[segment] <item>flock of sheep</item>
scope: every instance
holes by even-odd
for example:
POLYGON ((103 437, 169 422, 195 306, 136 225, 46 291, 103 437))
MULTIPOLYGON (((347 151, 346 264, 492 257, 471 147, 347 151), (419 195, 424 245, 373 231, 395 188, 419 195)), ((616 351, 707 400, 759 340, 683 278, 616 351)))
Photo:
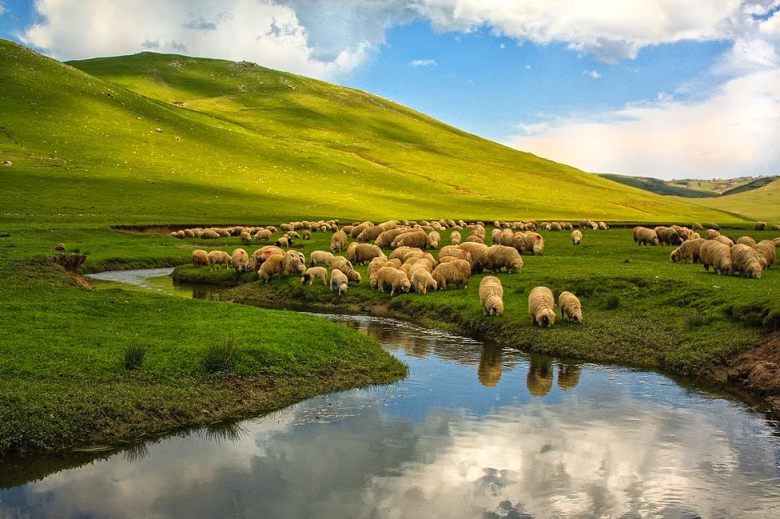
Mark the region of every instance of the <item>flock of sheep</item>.
MULTIPOLYGON (((757 243, 751 236, 741 236, 735 240, 722 234, 718 228, 705 228, 699 224, 695 224, 690 228, 675 225, 668 227, 662 226, 652 229, 640 226, 633 229, 633 240, 640 245, 677 245, 670 255, 671 262, 688 261, 692 263, 701 263, 708 272, 711 267, 719 274, 734 274, 752 278, 760 278, 764 270, 769 269, 776 260, 776 247, 780 245, 780 237, 773 240, 763 240, 757 243), (705 231, 704 237, 694 229, 705 231)), ((758 222, 755 229, 760 230, 765 228, 765 222, 758 222)))
MULTIPOLYGON (((337 220, 312 222, 291 222, 278 227, 284 234, 273 244, 264 245, 250 255, 242 248, 237 248, 229 255, 223 251, 194 250, 192 254, 193 265, 214 267, 223 266, 234 268, 237 272, 256 271, 260 280, 268 282, 275 276, 300 275, 302 282, 311 285, 316 279, 340 294, 346 293, 350 284, 357 285, 363 280, 353 266, 367 264, 367 281, 370 288, 391 294, 414 292, 421 294, 450 287, 466 288, 473 274, 488 270, 494 272, 520 273, 524 265, 522 254, 541 255, 544 251, 544 240, 537 228, 555 231, 573 229, 572 224, 560 222, 509 222, 495 221, 489 245, 486 244, 486 228, 483 222, 470 223, 448 220, 415 222, 393 220, 377 224, 368 221, 340 227, 337 220), (312 232, 332 232, 330 250, 314 250, 309 256, 308 265, 304 255, 296 250, 284 250, 297 239, 309 239, 312 232), (436 258, 428 251, 438 249, 444 231, 449 231, 450 244, 441 247, 436 258)), ((192 228, 170 233, 177 238, 192 237, 239 236, 248 244, 253 240, 270 242, 275 226, 262 227, 192 228)), ((555 320, 555 302, 552 291, 546 287, 535 287, 528 296, 528 311, 536 325, 551 327, 555 320)), ((479 298, 485 315, 500 315, 504 312, 503 289, 500 279, 494 276, 484 276, 480 283, 479 298)), ((581 324, 583 317, 580 301, 571 292, 562 292, 558 302, 562 317, 581 324)), ((581 227, 607 230, 606 224, 588 221, 581 222, 581 227)), ((575 229, 571 234, 574 245, 581 243, 582 233, 575 229)))

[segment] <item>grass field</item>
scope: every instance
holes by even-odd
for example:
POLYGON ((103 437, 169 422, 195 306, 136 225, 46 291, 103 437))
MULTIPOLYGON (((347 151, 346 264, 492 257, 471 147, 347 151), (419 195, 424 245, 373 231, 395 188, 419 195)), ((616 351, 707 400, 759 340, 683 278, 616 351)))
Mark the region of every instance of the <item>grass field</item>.
POLYGON ((754 220, 763 220, 775 224, 780 224, 780 179, 776 179, 767 184, 752 190, 719 197, 695 200, 694 203, 731 213, 739 217, 754 220))

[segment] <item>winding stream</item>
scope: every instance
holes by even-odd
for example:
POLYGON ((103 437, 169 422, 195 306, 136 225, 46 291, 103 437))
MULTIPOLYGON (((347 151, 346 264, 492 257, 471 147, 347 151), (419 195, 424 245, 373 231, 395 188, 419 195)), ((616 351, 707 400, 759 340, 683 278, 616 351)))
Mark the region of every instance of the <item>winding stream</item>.
MULTIPOLYGON (((410 367, 409 378, 394 384, 316 397, 260 418, 184 433, 95 458, 48 458, 55 470, 39 470, 43 479, 21 483, 21 474, 36 472, 23 464, 0 473, 0 517, 261 517, 374 518, 573 517, 780 517, 780 427, 746 405, 696 387, 683 387, 661 374, 609 366, 563 363, 391 320, 367 316, 324 315, 374 337, 410 367)), ((103 274, 104 280, 129 282, 170 293, 175 292, 166 271, 103 274)))

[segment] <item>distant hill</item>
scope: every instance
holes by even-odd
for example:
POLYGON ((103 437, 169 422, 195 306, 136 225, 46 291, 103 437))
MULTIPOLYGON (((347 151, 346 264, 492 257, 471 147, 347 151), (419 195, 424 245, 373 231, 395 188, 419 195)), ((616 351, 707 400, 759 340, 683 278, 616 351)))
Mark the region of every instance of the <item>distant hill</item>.
POLYGON ((758 177, 747 176, 724 179, 677 179, 666 182, 671 185, 693 190, 707 192, 717 195, 741 192, 737 190, 748 190, 760 187, 771 181, 775 177, 758 177))
POLYGON ((650 177, 638 177, 614 174, 600 174, 600 176, 619 183, 662 195, 671 195, 690 198, 701 198, 717 196, 714 192, 688 188, 676 183, 650 177))
MULTIPOLYGON (((700 199, 693 201, 699 205, 728 212, 742 218, 753 220, 764 220, 772 224, 780 224, 780 177, 772 177, 762 185, 753 189, 736 192, 716 197, 700 199)), ((761 179, 762 182, 767 179, 761 179)))
POLYGON ((471 135, 406 107, 367 93, 247 63, 148 53, 62 64, 6 40, 0 42, 0 165, 0 195, 1 219, 49 221, 100 221, 116 223, 221 221, 226 215, 245 214, 245 222, 299 218, 337 217, 345 219, 402 217, 407 218, 595 218, 609 220, 673 221, 738 219, 712 209, 649 193, 471 135))

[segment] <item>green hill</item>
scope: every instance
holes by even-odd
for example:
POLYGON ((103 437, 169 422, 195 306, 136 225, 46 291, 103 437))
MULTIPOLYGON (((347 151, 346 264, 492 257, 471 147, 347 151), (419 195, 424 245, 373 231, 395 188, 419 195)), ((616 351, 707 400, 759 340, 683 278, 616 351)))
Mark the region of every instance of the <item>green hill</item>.
POLYGON ((703 207, 650 194, 465 133, 415 111, 367 93, 245 63, 146 53, 62 64, 7 41, 0 41, 0 163, 11 161, 11 166, 0 167, 0 202, 5 220, 31 221, 138 223, 143 222, 195 222, 328 217, 355 218, 422 217, 505 218, 594 218, 616 220, 691 220, 722 221, 737 218, 703 207))
POLYGON ((748 191, 744 191, 712 198, 700 199, 694 202, 703 206, 731 213, 739 217, 751 220, 763 220, 775 223, 780 223, 780 178, 775 177, 771 182, 748 191))
POLYGON ((604 178, 626 185, 634 187, 658 194, 663 195, 679 196, 689 198, 703 198, 716 196, 715 192, 687 188, 672 182, 650 177, 637 177, 625 175, 613 174, 599 174, 604 178))

